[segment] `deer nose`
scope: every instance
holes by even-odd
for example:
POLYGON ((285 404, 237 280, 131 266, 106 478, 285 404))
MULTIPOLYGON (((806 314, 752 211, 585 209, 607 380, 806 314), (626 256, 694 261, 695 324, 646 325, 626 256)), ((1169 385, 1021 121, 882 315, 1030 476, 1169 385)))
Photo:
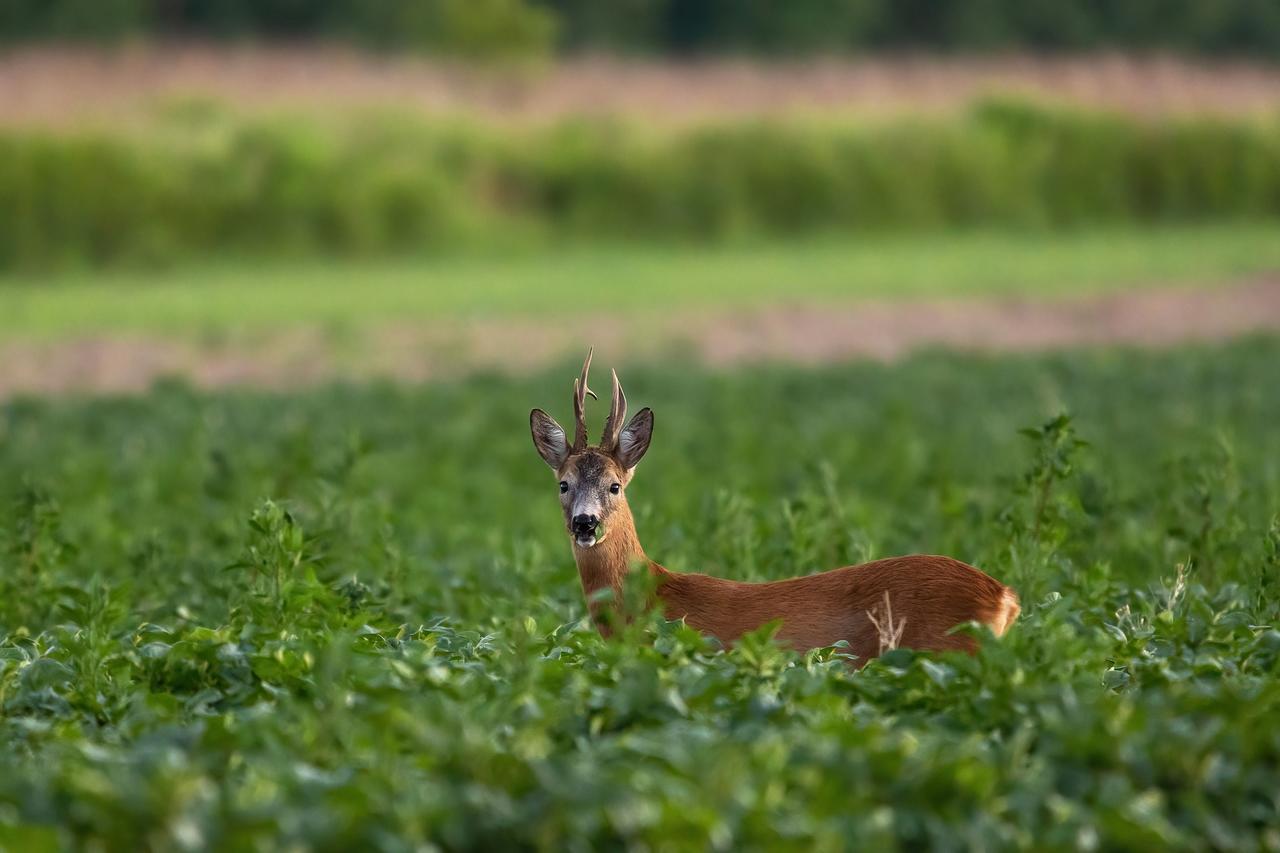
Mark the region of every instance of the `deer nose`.
POLYGON ((590 533, 594 531, 598 524, 598 519, 596 515, 580 514, 573 517, 572 522, 572 526, 575 533, 590 533))

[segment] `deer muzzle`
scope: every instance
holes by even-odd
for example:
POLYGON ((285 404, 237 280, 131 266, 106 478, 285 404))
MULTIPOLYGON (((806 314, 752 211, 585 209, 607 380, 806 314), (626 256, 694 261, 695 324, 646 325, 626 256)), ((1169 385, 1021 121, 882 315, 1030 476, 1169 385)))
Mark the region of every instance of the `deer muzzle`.
POLYGON ((574 516, 571 521, 571 529, 575 542, 582 547, 589 547, 597 543, 600 538, 599 534, 600 522, 597 515, 583 513, 574 516))

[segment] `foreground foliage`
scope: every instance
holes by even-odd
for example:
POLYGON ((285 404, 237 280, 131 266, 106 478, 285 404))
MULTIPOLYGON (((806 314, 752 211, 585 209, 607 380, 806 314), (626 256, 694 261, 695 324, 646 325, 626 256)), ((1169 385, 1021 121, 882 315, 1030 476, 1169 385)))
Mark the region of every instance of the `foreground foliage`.
POLYGON ((527 442, 527 409, 568 396, 562 371, 525 382, 482 377, 465 385, 339 387, 300 395, 200 394, 169 385, 138 399, 10 403, 0 411, 0 740, 0 844, 25 849, 100 842, 114 849, 301 846, 398 850, 429 842, 446 848, 835 849, 900 846, 1111 849, 1280 847, 1280 635, 1276 600, 1280 585, 1280 399, 1272 388, 1280 341, 1163 354, 1103 353, 1023 359, 920 357, 902 365, 704 375, 677 366, 627 370, 629 396, 659 414, 654 446, 630 491, 647 550, 670 566, 762 580, 913 550, 953 553, 1018 586, 1025 608, 1017 628, 974 658, 893 652, 853 673, 837 647, 799 656, 777 649, 763 631, 727 653, 680 625, 640 619, 624 641, 604 642, 588 629, 550 478, 527 442))

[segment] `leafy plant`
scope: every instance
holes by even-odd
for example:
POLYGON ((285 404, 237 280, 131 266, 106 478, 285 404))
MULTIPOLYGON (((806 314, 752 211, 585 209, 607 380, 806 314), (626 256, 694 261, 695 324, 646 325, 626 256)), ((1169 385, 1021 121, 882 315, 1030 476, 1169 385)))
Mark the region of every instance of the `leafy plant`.
POLYGON ((341 385, 300 393, 204 393, 168 384, 140 397, 5 403, 0 483, 14 498, 0 523, 0 846, 27 849, 656 849, 1267 849, 1280 822, 1274 767, 1280 766, 1280 629, 1277 612, 1280 396, 1252 392, 1272 379, 1280 342, 1262 337, 1222 347, 1105 357, 1091 353, 994 359, 928 353, 898 364, 702 373, 678 362, 639 369, 635 383, 668 418, 629 493, 648 552, 671 567, 762 581, 869 555, 945 550, 1019 586, 1024 612, 1010 632, 972 657, 892 648, 901 613, 879 612, 886 654, 855 671, 841 646, 799 654, 778 646, 766 625, 729 649, 648 609, 644 572, 629 579, 617 637, 605 641, 590 625, 551 487, 520 426, 527 405, 564 394, 563 373, 415 387, 341 385), (1197 516, 1208 494, 1212 573, 1169 556, 1170 518, 1197 516), (1070 416, 1048 418, 1024 389, 1050 382, 1070 416), (755 411, 805 411, 802 441, 792 419, 733 417, 755 411), (1142 399, 1141 417, 1114 401, 1142 399), (1230 423, 1230 455, 1218 438, 1230 423))

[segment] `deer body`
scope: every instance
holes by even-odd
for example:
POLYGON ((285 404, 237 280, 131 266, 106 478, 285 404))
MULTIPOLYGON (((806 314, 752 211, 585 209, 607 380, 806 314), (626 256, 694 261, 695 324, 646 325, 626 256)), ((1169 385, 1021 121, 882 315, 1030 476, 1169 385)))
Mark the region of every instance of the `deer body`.
POLYGON ((972 620, 987 624, 997 636, 1003 633, 1019 613, 1018 599, 1012 590, 974 567, 946 556, 918 555, 888 558, 781 581, 747 583, 695 573, 672 572, 644 555, 628 509, 617 512, 605 541, 589 548, 572 546, 582 585, 598 626, 607 634, 609 630, 604 608, 613 605, 596 597, 601 590, 611 589, 616 603, 628 572, 640 567, 656 576, 656 594, 667 619, 683 619, 691 626, 728 644, 772 620, 782 620, 777 638, 800 651, 846 641, 860 662, 885 651, 885 632, 901 629, 893 645, 932 650, 976 650, 972 636, 948 633, 954 626, 972 620))
POLYGON ((617 606, 628 572, 639 568, 656 576, 656 595, 667 619, 684 619, 689 625, 728 644, 770 621, 781 620, 778 638, 800 651, 847 641, 860 664, 896 645, 922 650, 977 650, 972 637, 950 631, 968 620, 986 624, 998 637, 1015 621, 1020 609, 1016 592, 976 568, 949 557, 926 555, 894 557, 782 581, 746 583, 701 574, 673 572, 646 557, 622 490, 648 446, 653 424, 653 413, 646 407, 624 427, 625 400, 615 372, 612 408, 600 446, 588 446, 582 416, 590 354, 575 387, 576 438, 570 447, 560 426, 540 409, 530 413, 535 446, 560 479, 562 505, 582 586, 598 628, 609 635, 608 610, 617 606), (597 594, 612 589, 612 596, 597 594))

